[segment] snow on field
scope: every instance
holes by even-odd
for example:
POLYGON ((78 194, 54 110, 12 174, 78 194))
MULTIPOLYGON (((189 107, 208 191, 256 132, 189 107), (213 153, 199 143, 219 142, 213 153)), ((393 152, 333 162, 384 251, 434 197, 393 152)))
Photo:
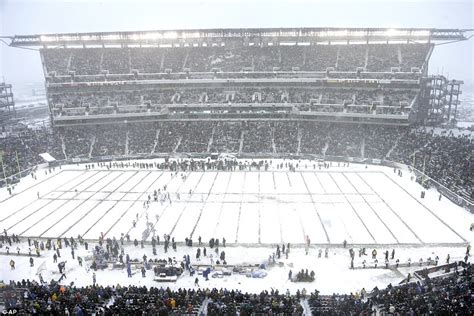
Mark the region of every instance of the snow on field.
POLYGON ((226 239, 230 243, 235 242, 237 234, 237 230, 239 223, 240 203, 228 203, 226 204, 222 204, 222 211, 221 211, 218 223, 215 229, 215 233, 211 237, 221 236, 226 239))
POLYGON ((435 217, 432 214, 424 205, 415 199, 407 192, 396 183, 384 180, 388 177, 382 173, 373 173, 360 175, 371 187, 379 187, 378 191, 381 198, 398 214, 402 217, 408 227, 410 227, 423 242, 437 243, 444 242, 459 242, 460 238, 445 225, 435 217), (384 186, 379 186, 383 180, 384 186))
POLYGON ((153 227, 157 235, 170 234, 180 243, 187 237, 209 239, 226 237, 229 243, 269 245, 284 242, 303 244, 307 235, 314 244, 340 244, 344 240, 354 244, 410 244, 461 244, 470 241, 466 228, 473 220, 473 215, 453 204, 445 198, 439 201, 437 192, 429 189, 425 199, 420 198, 421 186, 411 180, 409 173, 400 177, 389 168, 374 166, 331 167, 321 170, 300 168, 296 173, 282 170, 235 172, 173 172, 132 168, 118 169, 97 168, 85 171, 81 165, 63 167, 43 176, 38 171, 38 180, 27 177, 19 184, 10 198, 4 189, 0 195, 0 228, 23 236, 48 237, 81 235, 88 239, 97 239, 100 234, 118 237, 128 233, 132 239, 142 240, 145 229, 153 227), (170 195, 171 200, 153 202, 153 190, 170 195), (150 196, 152 201, 149 208, 144 208, 143 204, 150 196))
MULTIPOLYGON (((251 244, 259 243, 260 217, 260 207, 258 203, 242 203, 239 211, 240 217, 238 223, 238 229, 236 241, 234 241, 238 243, 251 244)), ((229 239, 232 241, 234 239, 229 239)))

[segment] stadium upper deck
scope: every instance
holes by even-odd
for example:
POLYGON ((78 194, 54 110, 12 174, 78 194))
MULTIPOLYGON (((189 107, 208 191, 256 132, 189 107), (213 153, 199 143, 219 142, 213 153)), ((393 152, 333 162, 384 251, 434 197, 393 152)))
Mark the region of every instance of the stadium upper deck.
POLYGON ((90 123, 101 123, 104 118, 110 119, 110 114, 117 118, 131 121, 148 120, 168 120, 172 119, 197 120, 208 119, 231 120, 274 119, 340 121, 364 123, 373 122, 404 125, 422 118, 426 101, 422 94, 423 82, 435 41, 466 39, 462 30, 400 29, 293 28, 289 29, 231 29, 59 34, 18 36, 12 39, 12 46, 39 46, 46 80, 48 99, 53 119, 59 125, 90 123))
POLYGON ((328 71, 339 72, 389 72, 420 73, 426 61, 430 48, 430 44, 371 44, 338 45, 294 46, 245 46, 231 47, 223 46, 179 47, 167 48, 147 47, 42 49, 45 71, 48 77, 62 76, 74 74, 78 82, 84 79, 76 76, 106 74, 113 75, 136 74, 138 79, 147 79, 139 74, 218 72, 324 72, 328 71))

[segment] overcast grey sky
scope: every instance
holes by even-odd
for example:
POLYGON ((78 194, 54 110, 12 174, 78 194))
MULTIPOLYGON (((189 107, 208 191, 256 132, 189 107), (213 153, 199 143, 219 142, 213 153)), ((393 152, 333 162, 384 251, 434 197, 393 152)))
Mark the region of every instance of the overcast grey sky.
MULTIPOLYGON (((196 28, 265 27, 414 27, 474 29, 473 0, 400 0, 396 1, 378 0, 201 0, 104 0, 100 1, 84 0, 0 0, 0 35, 31 34, 69 32, 114 31, 196 28)), ((473 56, 474 50, 474 38, 469 41, 437 47, 430 63, 430 72, 449 74, 449 77, 463 80, 467 83, 474 84, 473 56)), ((38 52, 11 48, 2 45, 0 52, 0 75, 13 84, 43 81, 43 75, 38 52)))

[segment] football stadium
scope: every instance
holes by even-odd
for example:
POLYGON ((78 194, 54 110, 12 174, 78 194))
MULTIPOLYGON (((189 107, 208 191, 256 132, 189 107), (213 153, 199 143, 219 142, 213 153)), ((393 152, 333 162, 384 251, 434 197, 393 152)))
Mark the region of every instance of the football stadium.
POLYGON ((0 265, 2 270, 1 305, 4 312, 25 314, 124 315, 466 315, 472 312, 472 269, 470 249, 473 235, 472 130, 454 129, 464 81, 428 73, 430 58, 440 43, 468 40, 468 30, 424 28, 262 28, 198 29, 18 35, 12 37, 8 48, 37 48, 44 75, 49 124, 35 128, 10 124, 15 115, 14 87, 6 82, 0 86, 2 117, 0 189, 0 265))

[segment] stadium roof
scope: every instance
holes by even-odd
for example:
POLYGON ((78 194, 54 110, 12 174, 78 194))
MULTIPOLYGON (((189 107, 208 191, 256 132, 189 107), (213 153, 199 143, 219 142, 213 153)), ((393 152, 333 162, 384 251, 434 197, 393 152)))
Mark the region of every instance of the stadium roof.
POLYGON ((342 42, 408 41, 421 41, 425 42, 467 40, 465 33, 473 30, 455 29, 408 28, 260 28, 239 28, 237 29, 197 29, 113 32, 75 33, 40 34, 32 35, 17 35, 10 37, 11 41, 10 46, 40 46, 38 47, 77 45, 149 45, 172 44, 189 44, 230 42, 235 41, 266 43, 295 42, 308 42, 312 43, 337 41, 342 42))

